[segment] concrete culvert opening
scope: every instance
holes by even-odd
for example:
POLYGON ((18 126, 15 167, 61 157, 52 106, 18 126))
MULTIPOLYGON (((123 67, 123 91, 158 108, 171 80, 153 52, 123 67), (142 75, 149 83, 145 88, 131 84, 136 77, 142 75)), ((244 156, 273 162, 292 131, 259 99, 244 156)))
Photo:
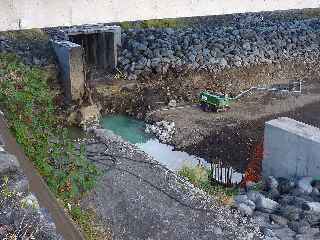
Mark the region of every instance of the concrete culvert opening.
POLYGON ((67 101, 78 100, 83 96, 85 83, 94 84, 97 82, 108 82, 112 77, 117 65, 117 48, 121 43, 121 29, 117 26, 79 26, 61 30, 54 36, 58 39, 53 40, 54 49, 58 59, 61 71, 64 88, 67 101))

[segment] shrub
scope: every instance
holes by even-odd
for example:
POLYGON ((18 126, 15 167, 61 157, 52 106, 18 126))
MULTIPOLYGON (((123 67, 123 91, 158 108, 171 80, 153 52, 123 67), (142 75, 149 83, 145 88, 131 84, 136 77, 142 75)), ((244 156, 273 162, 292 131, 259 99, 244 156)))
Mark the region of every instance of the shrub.
POLYGON ((136 22, 124 22, 120 23, 121 28, 126 29, 139 28, 137 29, 144 28, 176 28, 185 26, 186 24, 185 22, 179 19, 155 19, 153 20, 147 20, 136 22))
POLYGON ((238 189, 237 187, 233 188, 228 188, 223 186, 216 183, 211 183, 210 178, 211 171, 201 166, 189 167, 185 166, 180 170, 178 172, 179 175, 184 177, 189 181, 195 186, 201 189, 210 195, 211 195, 217 198, 219 202, 220 202, 227 205, 231 204, 233 196, 237 194, 238 193, 238 189))

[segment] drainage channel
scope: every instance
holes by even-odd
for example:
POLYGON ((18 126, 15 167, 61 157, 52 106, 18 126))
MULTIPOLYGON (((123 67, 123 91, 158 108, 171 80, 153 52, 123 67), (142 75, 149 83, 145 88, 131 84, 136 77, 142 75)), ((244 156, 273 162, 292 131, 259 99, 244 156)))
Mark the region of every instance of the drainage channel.
POLYGON ((225 167, 220 163, 212 164, 202 158, 194 156, 182 151, 175 151, 173 146, 162 143, 153 135, 145 132, 145 128, 146 126, 144 122, 124 115, 109 115, 102 118, 101 122, 101 126, 106 129, 110 130, 124 139, 133 144, 153 158, 171 170, 178 171, 185 166, 192 167, 200 165, 212 170, 213 179, 224 184, 229 182, 238 183, 242 180, 243 174, 237 172, 230 167, 225 167))
POLYGON ((9 131, 8 126, 4 118, 0 113, 0 131, 4 145, 5 150, 9 153, 15 155, 19 162, 24 173, 28 179, 30 187, 31 192, 35 194, 39 202, 40 206, 45 208, 49 211, 58 232, 62 235, 65 240, 81 240, 85 238, 67 215, 64 210, 59 204, 56 198, 51 192, 45 182, 39 174, 35 168, 33 164, 26 156, 23 151, 9 131))

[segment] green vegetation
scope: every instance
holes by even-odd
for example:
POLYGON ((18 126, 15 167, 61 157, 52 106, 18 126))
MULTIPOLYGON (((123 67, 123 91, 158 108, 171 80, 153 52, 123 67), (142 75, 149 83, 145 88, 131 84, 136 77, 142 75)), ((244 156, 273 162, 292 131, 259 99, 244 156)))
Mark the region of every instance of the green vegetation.
POLYGON ((70 213, 73 218, 81 228, 83 230, 86 239, 99 240, 108 240, 110 237, 108 233, 104 233, 97 225, 96 217, 94 213, 90 211, 85 211, 85 212, 78 206, 73 206, 70 211, 70 213))
POLYGON ((49 40, 48 36, 43 30, 39 29, 30 29, 26 30, 12 31, 0 32, 0 36, 4 36, 10 39, 22 41, 47 41, 49 40))
POLYGON ((147 20, 136 22, 124 22, 120 23, 121 28, 125 29, 138 28, 176 28, 185 26, 186 24, 185 22, 179 19, 156 19, 154 20, 147 20))
POLYGON ((178 173, 181 176, 185 177, 189 181, 195 186, 201 189, 210 195, 217 197, 217 198, 221 203, 226 204, 231 204, 233 196, 237 194, 238 190, 238 188, 227 188, 217 184, 213 185, 210 180, 211 171, 201 166, 191 167, 184 166, 178 173))
MULTIPOLYGON (((4 110, 12 132, 15 136, 17 141, 23 148, 28 158, 32 160, 50 188, 59 199, 63 200, 65 206, 77 206, 77 202, 82 195, 94 187, 99 173, 94 165, 87 160, 84 153, 84 146, 81 146, 79 151, 68 136, 67 131, 57 119, 56 110, 53 101, 54 97, 44 76, 44 72, 39 69, 26 66, 19 61, 14 55, 0 55, 0 107, 4 110)), ((79 220, 80 210, 75 214, 71 213, 75 220, 79 220)))

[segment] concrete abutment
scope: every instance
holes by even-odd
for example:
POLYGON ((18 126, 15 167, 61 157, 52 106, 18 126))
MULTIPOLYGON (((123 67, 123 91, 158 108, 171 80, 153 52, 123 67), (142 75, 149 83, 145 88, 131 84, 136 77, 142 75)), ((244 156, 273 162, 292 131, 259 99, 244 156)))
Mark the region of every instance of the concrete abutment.
POLYGON ((121 43, 121 28, 117 26, 105 26, 101 27, 91 26, 83 26, 79 27, 75 27, 59 31, 58 40, 52 40, 53 45, 59 64, 61 71, 61 75, 65 92, 66 100, 69 102, 81 99, 84 93, 85 83, 87 80, 91 81, 97 78, 107 71, 111 72, 115 70, 117 66, 117 48, 121 43))

